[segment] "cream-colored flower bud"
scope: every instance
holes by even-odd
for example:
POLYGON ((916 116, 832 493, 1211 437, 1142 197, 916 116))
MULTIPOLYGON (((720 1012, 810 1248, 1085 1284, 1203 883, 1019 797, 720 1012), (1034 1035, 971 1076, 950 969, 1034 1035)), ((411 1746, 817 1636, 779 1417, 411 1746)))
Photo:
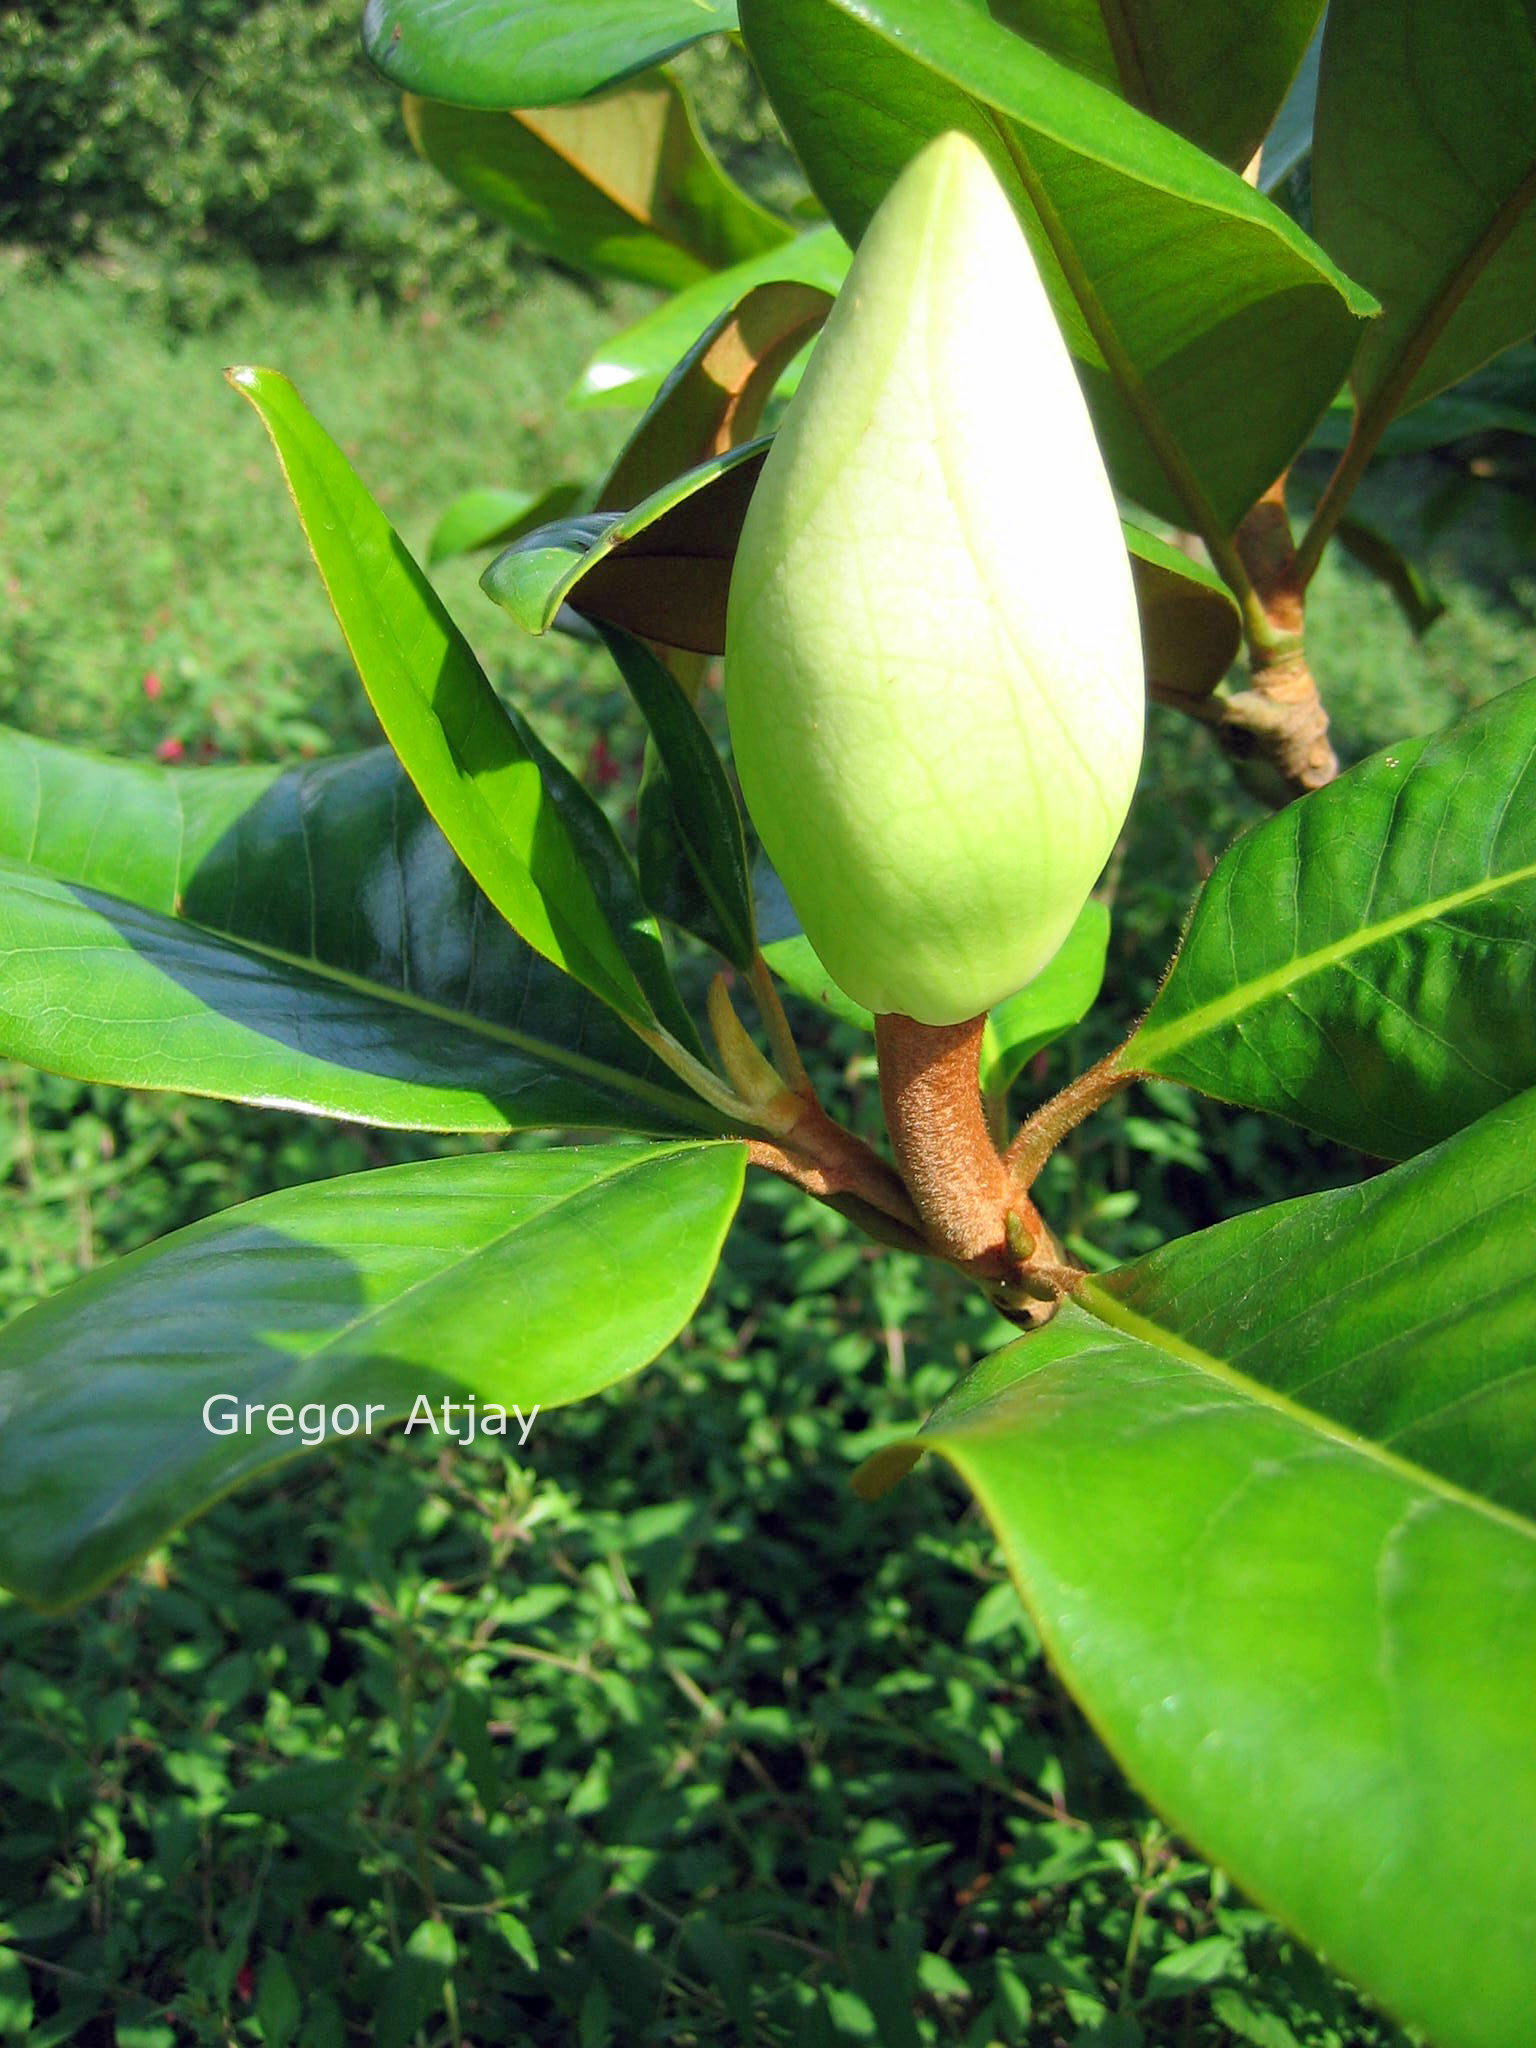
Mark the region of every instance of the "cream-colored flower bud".
POLYGON ((749 811, 811 942, 839 986, 865 1007, 943 1025, 973 1017, 1036 976, 1063 942, 1118 835, 1134 790, 1143 739, 1143 678, 1138 614, 1116 507, 1071 363, 1021 229, 986 159, 969 139, 949 133, 911 161, 876 212, 761 474, 742 534, 729 597, 725 689, 735 758, 749 811))

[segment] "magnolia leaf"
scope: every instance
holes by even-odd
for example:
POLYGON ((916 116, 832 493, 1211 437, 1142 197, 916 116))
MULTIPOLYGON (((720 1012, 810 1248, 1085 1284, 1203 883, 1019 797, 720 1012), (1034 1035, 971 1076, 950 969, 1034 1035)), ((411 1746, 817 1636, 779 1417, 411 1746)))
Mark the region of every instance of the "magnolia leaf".
POLYGON ((961 129, 985 151, 1017 210, 1086 392, 1103 452, 1119 489, 1176 525, 1211 537, 1227 534, 1300 447, 1343 378, 1374 302, 1272 203, 1183 139, 957 0, 742 0, 742 25, 750 51, 819 197, 852 243, 907 160, 935 134, 961 129))
POLYGON ((1322 12, 1322 0, 1112 0, 990 0, 996 19, 1056 58, 1120 93, 1132 104, 1239 171, 1246 166, 1278 115, 1322 12))
POLYGON ((289 380, 270 370, 232 370, 231 381, 251 402, 271 437, 332 604, 380 724, 432 816, 487 897, 526 942, 644 1030, 659 1020, 692 1050, 698 1041, 671 981, 655 926, 644 913, 636 881, 616 838, 592 826, 581 845, 571 831, 568 806, 555 802, 525 733, 505 709, 430 584, 333 442, 309 415, 289 380))
POLYGON ((1241 615, 1229 591, 1212 570, 1144 527, 1122 520, 1139 613, 1148 689, 1159 696, 1188 699, 1210 695, 1235 660, 1242 640, 1241 615))
POLYGON ((726 606, 732 564, 747 506, 769 444, 758 439, 676 477, 628 512, 595 514, 546 527, 516 543, 491 563, 481 578, 482 588, 529 632, 542 633, 555 624, 562 605, 666 646, 707 653, 723 650, 726 606))
MULTIPOLYGON (((1387 424, 1376 444, 1376 453, 1384 457, 1419 454, 1488 433, 1504 433, 1536 438, 1536 410, 1510 403, 1477 387, 1487 380, 1474 378, 1415 407, 1412 412, 1387 424)), ((1339 453, 1348 446, 1354 427, 1354 405, 1347 393, 1336 399, 1314 429, 1310 446, 1339 453)))
POLYGON ((643 1366, 688 1322, 712 1273, 743 1187, 744 1146, 694 1143, 439 1159, 286 1189, 215 1216, 104 1267, 11 1322, 0 1334, 0 1581, 42 1606, 79 1600, 234 1486, 317 1444, 357 1434, 365 1416, 373 1432, 425 1402, 461 1442, 470 1400, 528 1414, 584 1398, 643 1366), (256 1416, 225 1434, 229 1409, 250 1402, 256 1416))
POLYGON ((1218 862, 1199 900, 1185 943, 1151 1010, 1121 1056, 1124 1066, 1165 1075, 1229 1101, 1267 1110, 1383 1158, 1406 1158, 1536 1082, 1536 807, 1526 795, 1536 778, 1536 680, 1501 696, 1434 737, 1396 745, 1247 832, 1218 862))
POLYGON ((1385 533, 1351 514, 1340 519, 1335 530, 1337 540, 1347 553, 1387 587, 1416 637, 1421 637, 1444 613, 1447 605, 1425 575, 1385 533))
POLYGON ((597 509, 626 510, 666 486, 678 475, 753 438, 769 399, 785 368, 820 328, 835 300, 819 289, 786 280, 754 286, 702 335, 669 377, 616 460, 598 495, 597 509))
POLYGON ((763 956, 772 970, 793 992, 842 1020, 872 1035, 876 1026, 873 1013, 847 996, 833 980, 803 932, 797 930, 763 945, 763 956))
POLYGON ((1330 252, 1379 297, 1383 311, 1362 342, 1350 375, 1367 439, 1392 417, 1448 386, 1536 327, 1536 20, 1525 0, 1490 0, 1470 12, 1432 0, 1405 0, 1385 10, 1370 0, 1331 0, 1323 44, 1312 165, 1312 200, 1318 235, 1330 252))
POLYGON ((656 751, 651 802, 660 804, 663 794, 679 844, 706 903, 725 955, 744 972, 751 971, 757 946, 742 820, 725 770, 698 713, 680 685, 642 642, 619 630, 607 627, 598 629, 646 721, 656 751))
POLYGON ((1082 1020, 1097 998, 1104 978, 1110 926, 1109 911, 1093 898, 1088 899, 1058 953, 1035 980, 994 1008, 987 1017, 981 1046, 979 1080, 984 1093, 1004 1092, 1012 1085, 1032 1057, 1082 1020))
POLYGON ((733 0, 367 0, 362 27, 363 48, 374 65, 398 86, 436 99, 480 108, 532 107, 579 100, 661 62, 701 37, 736 28, 733 0))
MULTIPOLYGON (((521 537, 485 571, 481 586, 528 631, 542 634, 558 623, 562 607, 672 647, 708 654, 723 654, 729 585, 742 524, 772 437, 762 437, 670 480, 626 513, 594 513, 557 521, 521 537)), ((1122 520, 1138 606, 1149 684, 1165 694, 1187 698, 1209 694, 1229 668, 1241 641, 1241 621, 1234 600, 1213 572, 1143 527, 1122 520)))
POLYGON ((538 493, 493 487, 472 488, 452 501, 441 515, 428 542, 427 561, 429 568, 456 556, 485 549, 504 547, 526 532, 565 516, 580 504, 584 494, 580 484, 559 482, 538 493))
POLYGON ((1311 154, 1323 32, 1320 26, 1308 45, 1298 71, 1264 139, 1257 181, 1259 190, 1273 193, 1311 154))
POLYGON ((522 240, 569 265, 674 290, 722 268, 765 253, 791 238, 792 229, 760 207, 726 176, 704 145, 681 87, 660 72, 580 105, 488 112, 407 96, 405 122, 417 151, 477 205, 512 227, 522 240))
POLYGON ((112 762, 0 729, 0 1052, 87 1080, 178 1089, 410 1128, 495 1132, 538 1125, 627 1127, 658 1131, 712 1127, 710 1116, 604 1005, 522 943, 474 887, 387 748, 294 769, 179 768, 112 762))
POLYGON ((1536 1091, 1526 1091, 1425 1153, 1365 1183, 1264 1207, 1183 1239, 1087 1283, 1079 1298, 1090 1311, 1125 1331, 1191 1347, 1426 1470, 1516 1512, 1536 1517, 1536 1365, 1528 1339, 1536 1304, 1536 1091))
MULTIPOLYGON (((833 227, 822 225, 799 234, 762 255, 690 285, 630 327, 611 337, 584 370, 568 402, 579 408, 649 405, 679 362, 718 321, 758 286, 780 283, 799 284, 835 297, 852 258, 847 245, 833 227)), ((780 386, 785 389, 795 376, 793 365, 780 386)))
MULTIPOLYGON (((1061 949, 1038 977, 990 1011, 983 1034, 978 1077, 980 1087, 988 1093, 1008 1089, 1031 1057, 1081 1020, 1096 999, 1103 980, 1110 924, 1105 906, 1089 898, 1061 949)), ((798 929, 779 880, 764 863, 758 870, 757 893, 767 899, 766 918, 773 936, 762 943, 763 956, 774 973, 797 995, 872 1035, 874 1014, 848 997, 830 977, 805 934, 798 929)))
MULTIPOLYGON (((978 1496, 1052 1662, 1132 1782, 1183 1837, 1362 1987, 1444 2048, 1507 2048, 1527 2023, 1536 1885, 1536 1755, 1528 1733, 1536 1679, 1536 1526, 1358 1436, 1146 1317, 1113 1329, 1072 1305, 1046 1327, 982 1363, 931 1419, 921 1439, 950 1460, 978 1496)), ((1243 1298, 1270 1273, 1264 1250, 1223 1265, 1229 1327, 1247 1324, 1243 1298)), ((1362 1302, 1375 1276, 1412 1307, 1387 1258, 1352 1261, 1362 1302)), ((1470 1307, 1463 1328, 1475 1347, 1478 1310, 1470 1307)))

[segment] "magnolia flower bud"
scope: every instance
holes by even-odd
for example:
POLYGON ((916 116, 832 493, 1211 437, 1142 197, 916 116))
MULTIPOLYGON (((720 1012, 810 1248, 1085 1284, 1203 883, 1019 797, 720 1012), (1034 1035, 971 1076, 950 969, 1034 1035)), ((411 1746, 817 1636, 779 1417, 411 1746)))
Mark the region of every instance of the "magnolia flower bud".
POLYGON ((942 1025, 972 1018, 1037 975, 1067 936, 1119 833, 1136 783, 1144 722, 1139 621, 1119 517, 1076 378, 1022 231, 984 156, 969 139, 948 133, 910 162, 875 214, 767 460, 745 521, 729 594, 725 690, 735 758, 748 809, 811 942, 837 984, 865 1007, 942 1025))

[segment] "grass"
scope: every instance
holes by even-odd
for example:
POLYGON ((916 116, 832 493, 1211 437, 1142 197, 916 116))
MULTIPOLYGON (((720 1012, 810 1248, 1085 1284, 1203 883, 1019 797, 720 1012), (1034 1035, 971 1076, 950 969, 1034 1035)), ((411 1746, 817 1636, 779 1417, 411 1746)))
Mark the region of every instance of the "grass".
MULTIPOLYGON (((219 327, 190 337, 167 334, 151 302, 126 293, 108 276, 82 271, 42 280, 15 262, 0 272, 7 372, 0 384, 0 432, 11 455, 0 488, 0 717, 66 738, 131 751, 178 739, 191 757, 246 758, 321 751, 375 736, 261 427, 221 377, 224 365, 245 360, 283 369, 355 464, 410 546, 422 552, 436 514, 459 491, 478 484, 594 473, 624 427, 614 415, 563 412, 555 401, 637 293, 600 296, 549 271, 518 287, 495 329, 455 327, 429 306, 391 322, 342 294, 257 295, 219 327)), ((474 589, 475 568, 463 562, 445 570, 443 586, 481 651, 532 689, 565 673, 570 662, 514 632, 474 589)))
MULTIPOLYGON (((853 1506, 845 1478, 872 1440, 918 1416, 1004 1330, 976 1298, 778 1187, 755 1190, 694 1328, 632 1386, 540 1422, 522 1459, 485 1445, 447 1456, 411 1438, 298 1465, 223 1504, 78 1615, 46 1619, 0 1604, 0 2038, 102 2044, 410 2042, 1067 2044, 1122 2048, 1369 2048, 1402 2040, 1144 1812, 1044 1666, 981 1521, 942 1474, 912 1480, 872 1512, 853 1506)), ((260 358, 286 368, 418 548, 444 500, 468 484, 590 472, 623 422, 561 414, 556 401, 615 314, 553 277, 513 304, 495 333, 270 294, 209 335, 175 341, 98 274, 38 283, 13 266, 3 281, 0 716, 111 751, 261 759, 366 742, 373 734, 258 427, 217 377, 223 361, 260 358)), ((419 1151, 415 1141, 212 1104, 124 1094, 7 1069, 0 1078, 0 1314, 14 1313, 90 1264, 255 1192, 419 1151)), ((1051 1164, 1045 1204, 1084 1255, 1120 1256, 1234 1209, 1348 1175, 1357 1163, 1276 1126, 1155 1087, 1086 1126, 1051 1164)), ((1436 721, 1536 667, 1530 594, 1450 533, 1431 559, 1448 615, 1416 644, 1374 584, 1332 559, 1319 580, 1312 647, 1350 753, 1436 721)), ((1104 1010, 1030 1078, 1041 1091, 1093 1057, 1145 1002, 1200 875, 1249 807, 1201 732, 1156 715, 1154 782, 1113 879, 1115 936, 1104 1010)), ((636 731, 591 657, 517 638, 456 564, 441 585, 483 656, 578 765, 600 731, 630 760, 636 731)), ((839 1027, 807 1020, 822 1075, 870 1090, 867 1048, 839 1027)))

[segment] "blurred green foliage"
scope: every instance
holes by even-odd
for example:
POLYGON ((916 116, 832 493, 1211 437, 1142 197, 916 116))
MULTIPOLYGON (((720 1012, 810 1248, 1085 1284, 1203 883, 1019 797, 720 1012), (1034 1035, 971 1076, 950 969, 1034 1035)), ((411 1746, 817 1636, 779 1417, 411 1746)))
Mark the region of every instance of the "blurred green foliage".
POLYGON ((8 1811, 0 1939, 28 1959, 40 2042, 72 2038, 147 2044, 354 2040, 555 2044, 759 2044, 1218 2043, 1239 2020, 1259 2043, 1400 2043, 1139 1810, 1042 1663, 983 1523, 949 1482, 913 1481, 875 1511, 854 1508, 845 1481, 871 1434, 929 1401, 991 1332, 983 1310, 864 1246, 799 1196, 756 1192, 704 1312, 684 1344, 626 1391, 537 1422, 524 1457, 397 1438, 227 1502, 124 1586, 65 1623, 0 1612, 7 1653, 0 1758, 8 1811))
POLYGON ((322 262, 351 287, 392 302, 431 295, 484 310, 534 265, 416 160, 405 137, 397 99, 361 57, 355 0, 43 0, 0 8, 0 238, 58 257, 108 248, 157 289, 178 324, 198 328, 246 294, 260 269, 322 262))
MULTIPOLYGON (((754 1187, 706 1306, 685 1338, 632 1385, 538 1422, 523 1454, 400 1436, 292 1467, 221 1505, 78 1615, 46 1619, 0 1603, 0 2039, 176 2048, 183 2043, 774 2043, 1135 2048, 1403 2048, 1398 2036, 1145 1814, 1045 1667, 980 1517, 943 1473, 922 1471, 870 1510, 845 1485, 859 1457, 918 1417, 1004 1328, 952 1276, 867 1246, 835 1216, 777 1185, 754 1187)), ((413 310, 354 309, 347 263, 303 298, 265 278, 190 339, 96 267, 44 279, 0 267, 8 375, 0 386, 0 718, 114 752, 278 759, 367 742, 372 728, 258 429, 222 386, 221 362, 262 358, 289 369, 415 548, 459 488, 596 474, 626 422, 557 408, 584 358, 618 314, 552 273, 522 278, 494 332, 413 310)), ((0 1316, 149 1238, 270 1188, 426 1152, 442 1143, 164 1096, 140 1095, 0 1070, 0 1316)), ((1316 584, 1312 646, 1347 754, 1432 724, 1536 669, 1536 584, 1495 505, 1467 525, 1425 528, 1444 470, 1431 460, 1382 470, 1369 514, 1423 551, 1449 611, 1418 643, 1378 584, 1330 557, 1316 584)), ((1240 1208, 1358 1174, 1361 1162, 1263 1120, 1159 1086, 1136 1091, 1076 1132, 1049 1166, 1042 1202, 1083 1258, 1105 1262, 1240 1208)), ((1103 1008, 1020 1082, 1020 1109, 1104 1051, 1148 1000, 1202 872, 1253 807, 1202 731, 1155 711, 1148 788, 1106 882, 1115 917, 1103 1008)), ((611 672, 575 642, 521 640, 455 562, 437 580, 488 666, 627 827, 642 732, 611 672)), ((818 1080, 871 1129, 878 1115, 868 1041, 813 1010, 795 1011, 818 1080)))

